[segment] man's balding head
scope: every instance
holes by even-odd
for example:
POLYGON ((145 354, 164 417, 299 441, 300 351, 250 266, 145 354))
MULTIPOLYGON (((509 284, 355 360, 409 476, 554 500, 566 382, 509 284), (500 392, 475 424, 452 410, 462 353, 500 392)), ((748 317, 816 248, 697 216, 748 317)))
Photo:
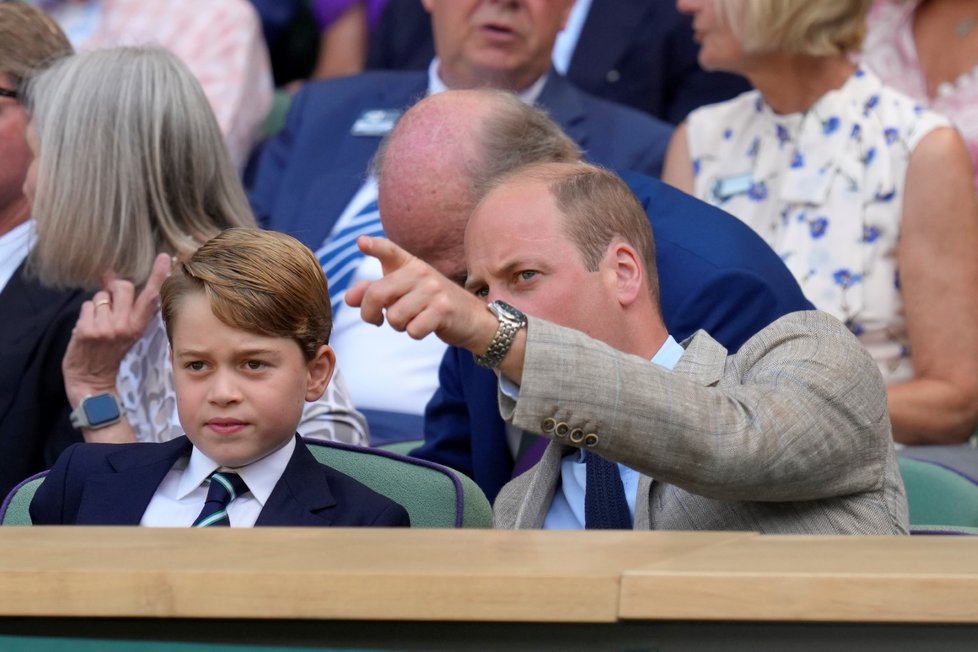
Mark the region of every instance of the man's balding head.
POLYGON ((520 101, 514 94, 492 90, 447 91, 424 99, 406 112, 378 152, 374 167, 379 179, 379 205, 386 236, 408 251, 429 263, 448 277, 460 281, 464 279, 463 243, 465 224, 484 187, 497 177, 534 162, 563 162, 580 160, 581 151, 545 113, 520 101))

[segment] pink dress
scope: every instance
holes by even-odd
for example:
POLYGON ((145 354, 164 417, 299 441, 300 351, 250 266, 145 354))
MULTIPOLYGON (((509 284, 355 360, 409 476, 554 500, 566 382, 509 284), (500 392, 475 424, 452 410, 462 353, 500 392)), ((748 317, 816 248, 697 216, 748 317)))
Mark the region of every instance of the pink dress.
POLYGON ((927 85, 919 60, 912 32, 914 12, 921 0, 876 0, 868 17, 868 28, 862 55, 863 64, 874 71, 886 85, 915 99, 934 111, 947 117, 962 134, 976 168, 976 185, 978 185, 978 65, 953 82, 945 82, 938 87, 936 97, 928 98, 927 85))

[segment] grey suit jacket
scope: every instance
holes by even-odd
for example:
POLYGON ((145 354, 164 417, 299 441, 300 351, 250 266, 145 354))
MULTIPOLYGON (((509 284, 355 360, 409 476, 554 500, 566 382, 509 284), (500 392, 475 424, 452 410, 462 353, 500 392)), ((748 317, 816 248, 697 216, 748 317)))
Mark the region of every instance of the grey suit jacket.
POLYGON ((559 482, 561 457, 584 445, 607 459, 626 464, 641 473, 635 521, 635 529, 684 530, 748 530, 768 533, 845 534, 899 534, 908 532, 907 503, 891 437, 884 384, 875 363, 843 324, 822 312, 789 313, 747 341, 734 356, 702 330, 684 342, 685 353, 673 372, 613 349, 578 332, 530 318, 522 383, 517 403, 500 393, 501 415, 517 427, 553 438, 539 463, 504 486, 493 506, 497 528, 540 528, 559 482))

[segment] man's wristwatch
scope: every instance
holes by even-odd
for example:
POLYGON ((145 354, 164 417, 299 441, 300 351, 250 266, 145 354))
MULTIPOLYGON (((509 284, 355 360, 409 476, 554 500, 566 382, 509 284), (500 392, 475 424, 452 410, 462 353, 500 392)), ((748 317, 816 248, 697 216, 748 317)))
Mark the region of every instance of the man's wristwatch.
POLYGON ((71 425, 76 429, 87 428, 96 429, 115 424, 121 420, 123 408, 118 398, 113 393, 103 393, 95 395, 90 395, 83 398, 79 406, 71 412, 70 417, 71 425))
POLYGON ((486 306, 496 316, 499 321, 498 329, 494 335, 485 354, 481 356, 475 355, 476 363, 484 367, 493 369, 499 366, 510 349, 518 331, 527 325, 526 315, 514 307, 502 301, 496 300, 486 306))

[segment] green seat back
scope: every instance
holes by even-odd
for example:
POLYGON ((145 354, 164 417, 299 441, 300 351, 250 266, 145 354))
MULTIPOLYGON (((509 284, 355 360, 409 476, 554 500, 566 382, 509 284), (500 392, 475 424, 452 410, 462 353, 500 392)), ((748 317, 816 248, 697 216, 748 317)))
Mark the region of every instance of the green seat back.
POLYGON ((954 471, 931 462, 901 457, 899 463, 901 474, 905 485, 910 511, 910 522, 914 529, 918 526, 958 526, 966 528, 978 527, 978 483, 969 478, 954 471))
POLYGON ((44 471, 24 480, 12 489, 0 507, 0 525, 33 525, 29 512, 29 507, 34 495, 48 472, 44 471))
POLYGON ((409 513, 412 527, 444 528, 461 527, 492 528, 492 508, 479 487, 467 476, 437 464, 404 456, 384 450, 358 447, 332 442, 306 440, 310 449, 319 461, 354 478, 373 490, 401 504, 409 513))

